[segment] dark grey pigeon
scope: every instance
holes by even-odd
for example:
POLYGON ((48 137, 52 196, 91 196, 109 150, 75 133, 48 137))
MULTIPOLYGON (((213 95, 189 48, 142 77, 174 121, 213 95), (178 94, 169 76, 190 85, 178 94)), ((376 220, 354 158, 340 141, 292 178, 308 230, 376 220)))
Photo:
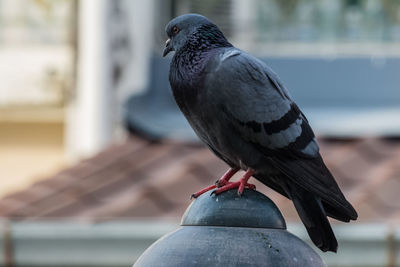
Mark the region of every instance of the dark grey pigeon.
POLYGON ((205 17, 197 14, 186 14, 173 19, 166 27, 168 38, 163 55, 175 50, 171 64, 169 79, 176 102, 198 136, 216 155, 230 166, 230 170, 214 185, 204 189, 192 196, 196 197, 207 191, 215 188, 214 193, 218 194, 237 187, 240 195, 245 187, 254 188, 252 184, 246 183, 251 176, 293 201, 294 205, 314 244, 323 251, 337 251, 338 244, 330 225, 327 216, 345 222, 357 219, 357 213, 350 203, 346 200, 334 179, 322 160, 314 134, 305 116, 294 102, 276 74, 264 63, 256 58, 232 46, 227 40, 217 26, 205 17), (236 183, 228 180, 239 170, 246 171, 244 176, 236 183))

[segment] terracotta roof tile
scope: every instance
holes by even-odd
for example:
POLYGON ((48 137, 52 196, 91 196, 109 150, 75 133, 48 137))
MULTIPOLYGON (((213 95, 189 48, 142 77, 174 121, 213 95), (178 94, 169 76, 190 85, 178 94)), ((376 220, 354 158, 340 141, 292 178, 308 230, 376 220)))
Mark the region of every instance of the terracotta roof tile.
MULTIPOLYGON (((88 220, 102 220, 114 218, 171 217, 180 217, 189 203, 190 194, 215 182, 226 170, 227 166, 204 147, 175 142, 151 143, 135 136, 125 142, 111 146, 92 158, 87 159, 43 181, 36 183, 28 189, 8 196, 0 200, 0 216, 23 220, 33 220, 45 218, 70 218, 88 220)), ((382 219, 400 221, 400 195, 396 192, 400 192, 400 141, 395 139, 364 138, 348 140, 320 139, 321 152, 327 165, 331 170, 349 200, 354 204, 360 215, 360 221, 378 221, 382 219)), ((291 201, 259 183, 255 181, 258 190, 268 195, 278 206, 288 221, 299 220, 291 201)))

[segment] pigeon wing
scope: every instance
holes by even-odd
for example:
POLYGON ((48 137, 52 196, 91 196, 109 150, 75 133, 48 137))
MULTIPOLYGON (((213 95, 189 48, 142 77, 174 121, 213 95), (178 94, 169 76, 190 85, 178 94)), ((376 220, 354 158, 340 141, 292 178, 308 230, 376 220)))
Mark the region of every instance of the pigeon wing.
POLYGON ((218 109, 221 119, 227 120, 234 129, 244 140, 257 145, 265 152, 269 150, 274 153, 286 151, 301 157, 317 157, 319 149, 315 141, 314 135, 306 119, 297 106, 291 99, 287 91, 278 78, 263 62, 239 50, 233 48, 214 58, 214 61, 208 69, 204 82, 208 103, 218 109))
POLYGON ((227 122, 228 127, 226 135, 231 131, 236 133, 259 151, 267 156, 278 170, 287 177, 289 181, 318 196, 330 207, 333 213, 339 208, 338 214, 333 214, 336 217, 349 217, 353 220, 358 216, 349 202, 345 199, 333 177, 323 162, 312 130, 306 118, 293 101, 275 73, 260 60, 235 48, 231 48, 220 54, 208 67, 204 82, 204 86, 209 103, 219 111, 214 113, 222 121, 227 122))

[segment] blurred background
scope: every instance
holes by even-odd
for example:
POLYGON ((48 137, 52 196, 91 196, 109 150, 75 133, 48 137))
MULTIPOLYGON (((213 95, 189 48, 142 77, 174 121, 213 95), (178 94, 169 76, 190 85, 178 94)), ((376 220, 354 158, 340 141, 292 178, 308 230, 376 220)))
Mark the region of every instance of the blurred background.
MULTIPOLYGON (((168 80, 169 58, 160 57, 167 38, 163 28, 170 19, 184 13, 201 13, 215 22, 235 46, 261 58, 276 71, 308 118, 318 137, 323 157, 347 197, 359 212, 359 220, 350 224, 332 222, 339 242, 339 254, 322 254, 329 266, 400 266, 400 1, 396 0, 171 0, 0 0, 0 228, 0 266, 130 266, 150 244, 162 235, 178 227, 180 218, 189 203, 190 194, 212 183, 223 174, 227 167, 201 145, 178 110, 171 96, 168 80)), ((271 197, 285 216, 289 230, 308 242, 308 237, 296 214, 291 202, 258 183, 256 188, 271 197)))

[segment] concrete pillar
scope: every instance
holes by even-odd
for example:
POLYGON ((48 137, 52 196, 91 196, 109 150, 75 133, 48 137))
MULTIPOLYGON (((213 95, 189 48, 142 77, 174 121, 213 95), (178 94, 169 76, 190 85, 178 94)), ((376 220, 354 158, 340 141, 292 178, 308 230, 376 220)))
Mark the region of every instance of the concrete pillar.
POLYGON ((110 0, 85 0, 79 2, 78 46, 78 50, 76 94, 69 106, 67 112, 66 141, 67 153, 70 158, 75 159, 82 157, 89 156, 97 152, 111 142, 112 134, 112 122, 114 97, 111 86, 111 74, 109 68, 109 56, 107 37, 107 10, 110 0))
POLYGON ((69 104, 67 115, 66 140, 66 148, 69 158, 73 160, 92 155, 107 146, 114 138, 118 139, 123 131, 121 124, 121 107, 130 95, 137 93, 146 88, 149 75, 149 60, 154 48, 154 24, 157 5, 154 0, 143 1, 137 0, 119 0, 117 4, 124 14, 117 14, 113 13, 116 3, 111 0, 81 0, 79 4, 77 79, 75 97, 69 104), (121 34, 126 36, 127 44, 116 48, 110 46, 121 34), (121 70, 118 80, 113 79, 113 69, 117 63, 121 70))

